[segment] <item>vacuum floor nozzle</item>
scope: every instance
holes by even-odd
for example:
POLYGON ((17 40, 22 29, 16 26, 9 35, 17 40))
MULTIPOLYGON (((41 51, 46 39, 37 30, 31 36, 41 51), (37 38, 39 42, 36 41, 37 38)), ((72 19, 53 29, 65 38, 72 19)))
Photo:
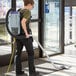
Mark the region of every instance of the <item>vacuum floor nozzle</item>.
POLYGON ((55 65, 56 70, 60 70, 67 69, 67 70, 72 66, 61 65, 57 66, 55 65))

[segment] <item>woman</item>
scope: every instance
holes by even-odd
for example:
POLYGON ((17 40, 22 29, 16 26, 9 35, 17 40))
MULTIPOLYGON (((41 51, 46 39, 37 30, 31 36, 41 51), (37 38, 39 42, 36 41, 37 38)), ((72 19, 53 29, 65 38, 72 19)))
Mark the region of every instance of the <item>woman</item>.
POLYGON ((24 74, 24 71, 22 71, 21 56, 23 46, 25 46, 28 54, 28 58, 29 72, 29 76, 40 76, 38 72, 35 71, 34 60, 34 53, 32 41, 33 41, 32 37, 30 37, 31 31, 30 27, 29 26, 31 14, 30 10, 32 10, 34 6, 34 1, 32 0, 23 0, 24 4, 24 9, 23 7, 20 11, 21 15, 21 31, 20 36, 25 36, 25 38, 21 39, 16 39, 17 46, 16 59, 16 74, 19 75, 24 74))

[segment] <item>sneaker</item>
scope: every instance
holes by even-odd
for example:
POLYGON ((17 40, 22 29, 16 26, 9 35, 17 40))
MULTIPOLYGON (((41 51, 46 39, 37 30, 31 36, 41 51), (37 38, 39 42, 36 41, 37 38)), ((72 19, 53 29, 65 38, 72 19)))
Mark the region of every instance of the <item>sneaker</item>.
POLYGON ((31 74, 28 76, 42 76, 39 72, 35 72, 37 73, 31 74))

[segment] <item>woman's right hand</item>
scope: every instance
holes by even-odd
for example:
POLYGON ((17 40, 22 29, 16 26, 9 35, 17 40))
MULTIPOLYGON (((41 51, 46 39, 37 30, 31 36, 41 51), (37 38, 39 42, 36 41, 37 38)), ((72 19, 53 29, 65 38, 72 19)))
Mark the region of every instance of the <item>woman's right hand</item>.
POLYGON ((31 36, 28 34, 26 34, 26 38, 29 38, 31 36))

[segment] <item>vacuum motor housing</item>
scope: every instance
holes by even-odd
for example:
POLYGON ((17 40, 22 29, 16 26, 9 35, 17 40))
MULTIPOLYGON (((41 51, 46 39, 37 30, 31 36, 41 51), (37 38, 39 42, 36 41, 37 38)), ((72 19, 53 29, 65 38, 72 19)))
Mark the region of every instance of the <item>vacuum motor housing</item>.
POLYGON ((16 36, 15 37, 19 35, 20 33, 20 12, 13 9, 11 9, 7 12, 6 19, 6 27, 10 35, 11 34, 12 36, 16 36))

